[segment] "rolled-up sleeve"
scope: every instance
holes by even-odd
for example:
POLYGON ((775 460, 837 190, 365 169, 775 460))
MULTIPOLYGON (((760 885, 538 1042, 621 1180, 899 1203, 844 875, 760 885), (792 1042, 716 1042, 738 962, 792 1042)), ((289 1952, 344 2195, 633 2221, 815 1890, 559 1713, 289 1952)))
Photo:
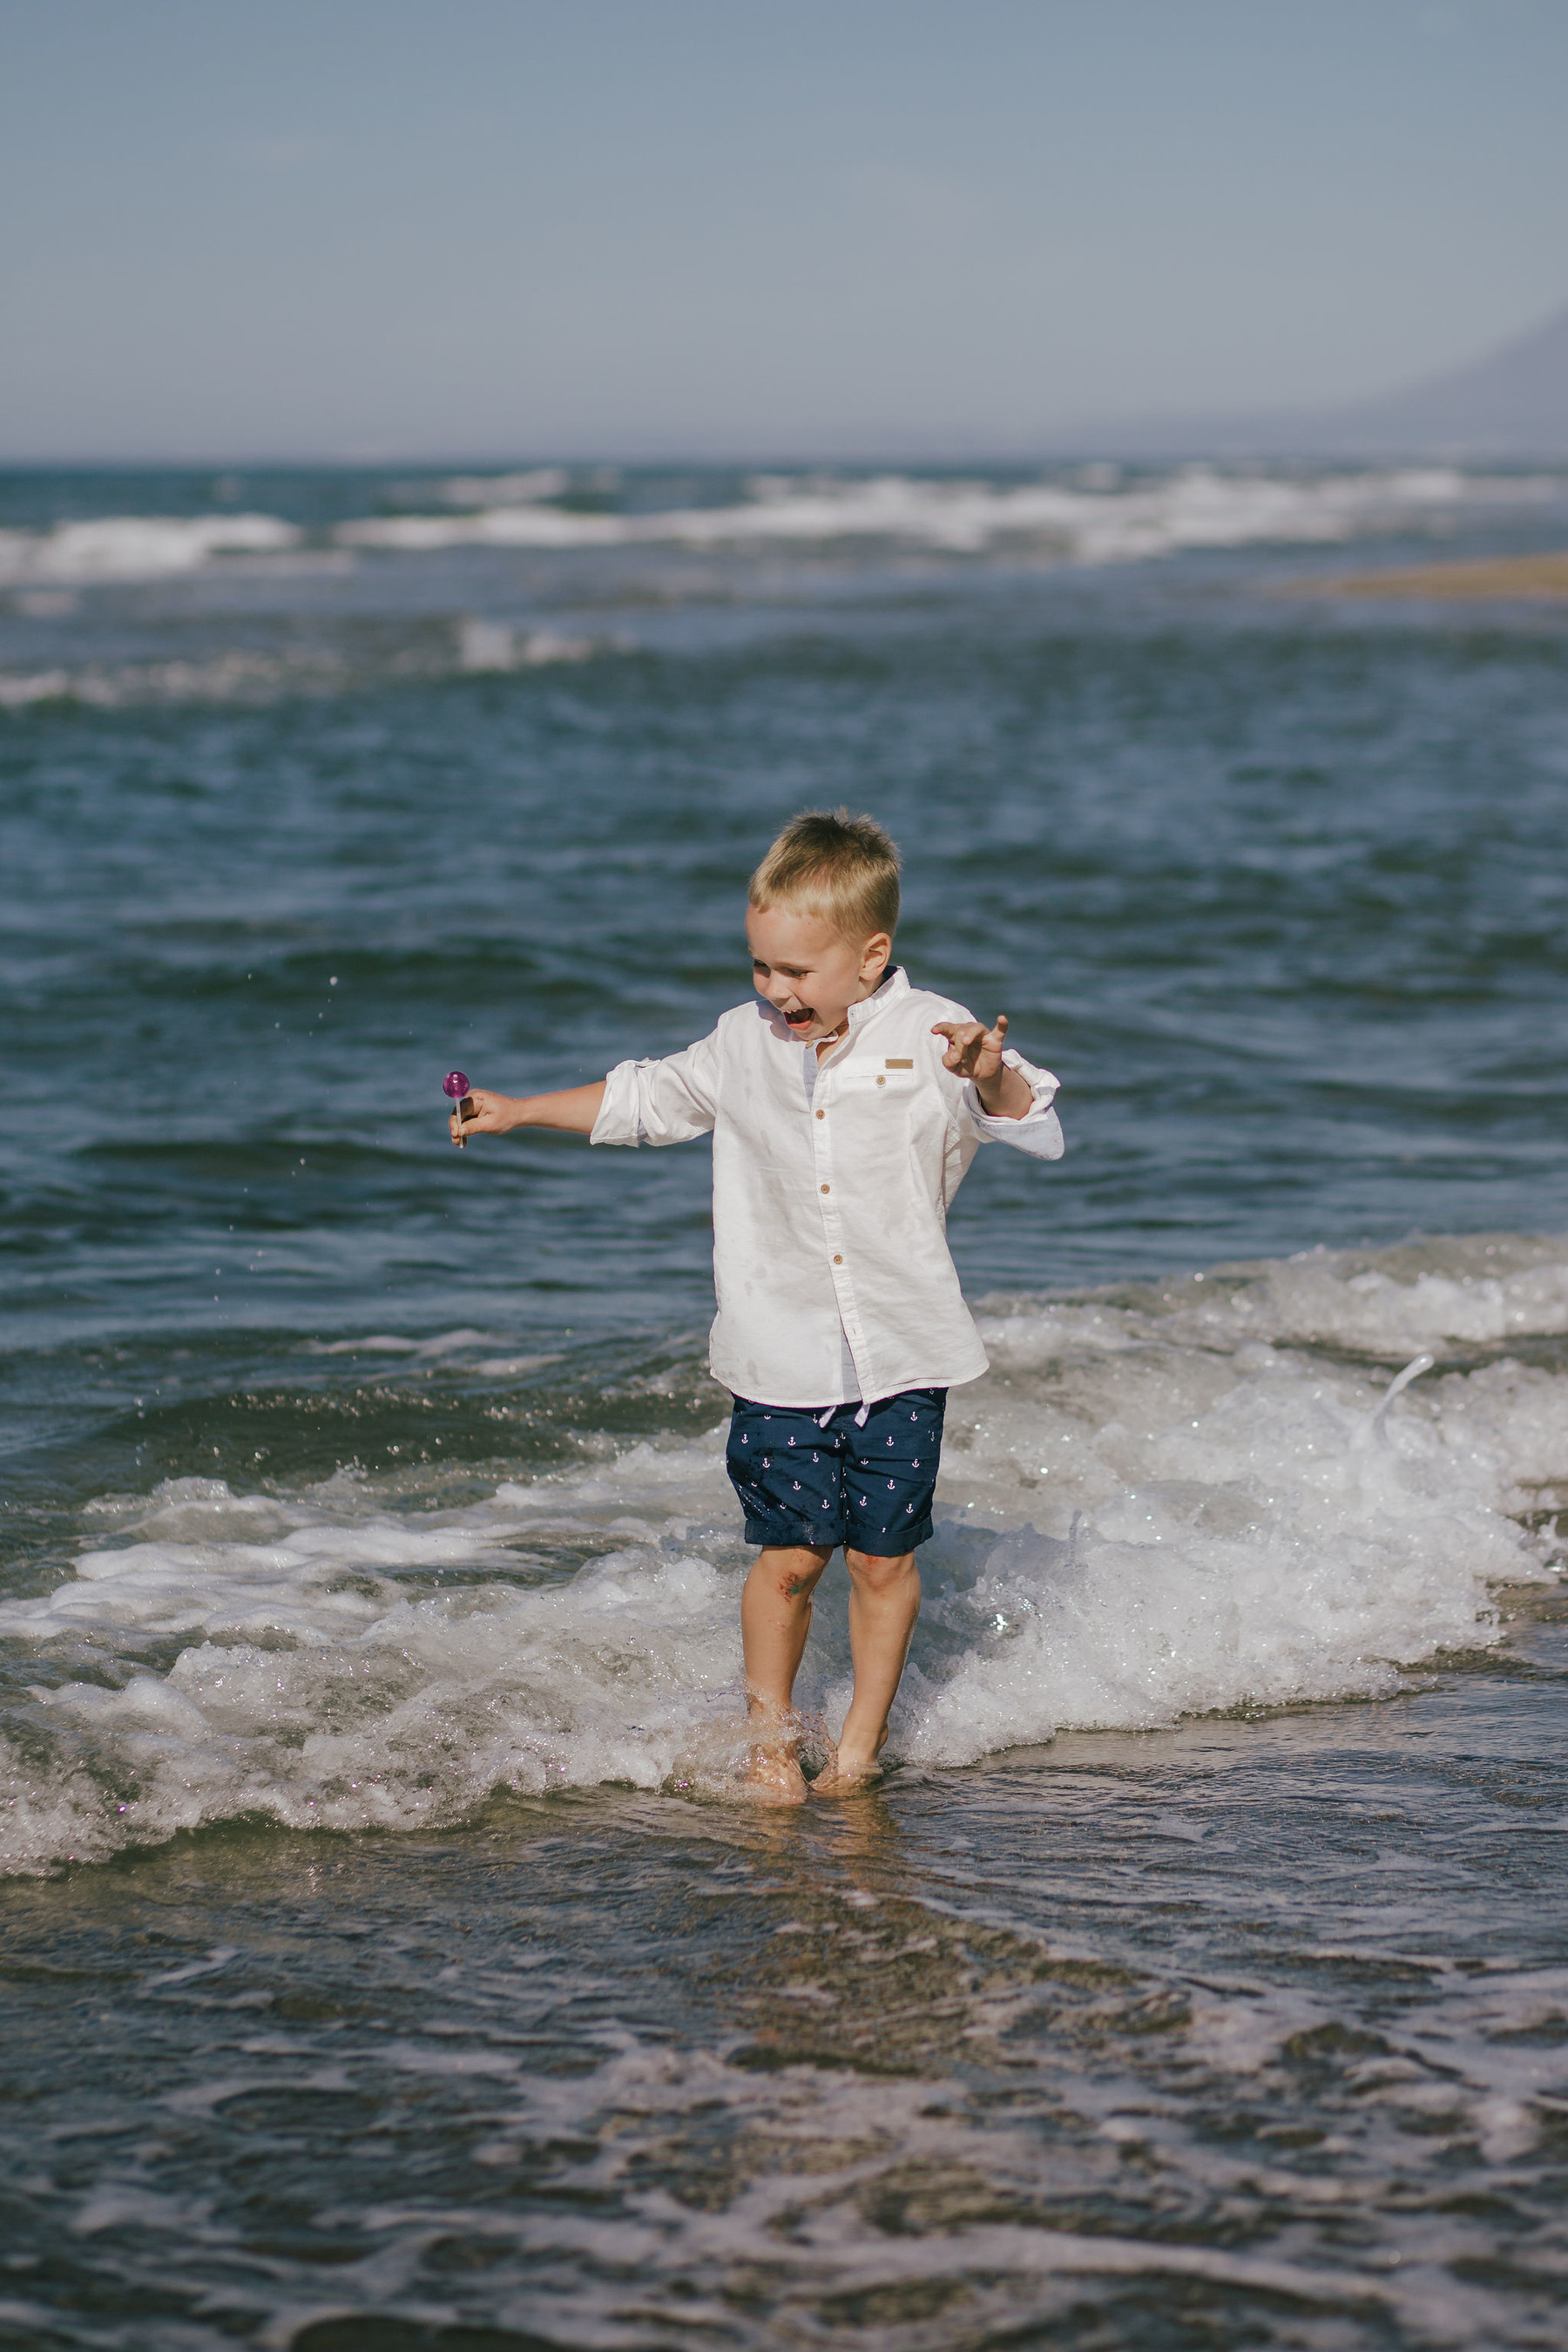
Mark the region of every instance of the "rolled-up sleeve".
POLYGON ((1006 1066, 1018 1072, 1028 1082, 1034 1098, 1031 1109, 1020 1118, 996 1117, 986 1113, 973 1082, 964 1084, 964 1105, 973 1130, 982 1141, 997 1140, 1045 1160, 1058 1160, 1064 1154, 1065 1143, 1059 1119, 1053 1106, 1060 1084, 1054 1075, 1032 1065, 1014 1049, 1005 1048, 1002 1058, 1006 1066))
POLYGON ((588 1140, 592 1145, 662 1146, 692 1139, 713 1129, 717 1114, 718 1038, 715 1033, 677 1055, 662 1059, 628 1060, 616 1066, 606 1075, 605 1097, 588 1140))

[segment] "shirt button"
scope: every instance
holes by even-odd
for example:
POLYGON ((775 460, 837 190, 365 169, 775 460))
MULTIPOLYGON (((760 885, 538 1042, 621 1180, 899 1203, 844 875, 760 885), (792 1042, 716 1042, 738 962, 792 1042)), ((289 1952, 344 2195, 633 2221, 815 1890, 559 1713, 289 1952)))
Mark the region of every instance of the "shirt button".
POLYGON ((825 1183, 820 1188, 822 1192, 826 1194, 830 1192, 830 1184, 825 1183))
POLYGON ((835 1254, 833 1260, 834 1265, 841 1265, 843 1261, 841 1254, 835 1254))
POLYGON ((825 1118, 826 1115, 825 1110, 819 1109, 816 1112, 816 1117, 819 1119, 825 1118))

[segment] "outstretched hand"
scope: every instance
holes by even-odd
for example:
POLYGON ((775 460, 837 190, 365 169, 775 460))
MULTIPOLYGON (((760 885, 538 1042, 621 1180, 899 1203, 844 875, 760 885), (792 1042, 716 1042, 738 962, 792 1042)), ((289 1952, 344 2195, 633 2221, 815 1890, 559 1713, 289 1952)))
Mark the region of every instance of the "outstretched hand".
POLYGON ((516 1106, 510 1097, 472 1087, 463 1100, 472 1105, 471 1114, 466 1118, 460 1117, 460 1108, 455 1108, 449 1117, 449 1128, 454 1146, 476 1134, 501 1134, 510 1131, 516 1106))
POLYGON ((949 1072, 973 1082, 986 1115, 1017 1120, 1029 1115, 1034 1104, 1033 1087, 1020 1071, 1004 1063, 1003 1051, 1009 1024, 1005 1014, 999 1014, 991 1028, 979 1022, 935 1024, 932 1034, 948 1040, 942 1064, 949 1072))
POLYGON ((982 1085, 995 1078, 1003 1069, 1002 1055, 1008 1026, 1007 1015, 999 1013, 993 1028, 980 1022, 935 1024, 932 1034, 949 1039, 942 1058, 945 1069, 982 1085))
POLYGON ((472 1135, 502 1135, 521 1128, 538 1129, 591 1136, 604 1102, 606 1083, 601 1080, 579 1087, 523 1097, 512 1097, 495 1091, 472 1087, 465 1099, 472 1104, 471 1115, 463 1119, 455 1108, 448 1120, 453 1145, 460 1147, 472 1135))

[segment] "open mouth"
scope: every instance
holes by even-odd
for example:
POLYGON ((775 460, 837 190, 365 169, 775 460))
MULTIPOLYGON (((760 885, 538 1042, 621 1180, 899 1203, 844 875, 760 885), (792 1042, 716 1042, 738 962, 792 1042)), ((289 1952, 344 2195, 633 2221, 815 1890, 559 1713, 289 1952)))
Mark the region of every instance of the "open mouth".
POLYGON ((815 1018, 814 1008, 805 1007, 784 1012, 782 1017, 792 1031, 802 1032, 810 1027, 815 1018))

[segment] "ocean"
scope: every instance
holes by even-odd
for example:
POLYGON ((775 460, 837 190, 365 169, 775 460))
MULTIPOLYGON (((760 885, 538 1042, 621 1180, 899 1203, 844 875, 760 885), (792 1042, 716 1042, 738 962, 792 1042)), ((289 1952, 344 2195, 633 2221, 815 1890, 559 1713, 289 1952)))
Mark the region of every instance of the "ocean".
MULTIPOLYGON (((1041 471, 552 467, 13 473, 0 477, 0 764, 4 856, 0 1951, 0 2342, 133 2352, 795 2352, 1546 2346, 1568 2327, 1568 1626, 1560 1515, 1568 1505, 1568 604, 1352 596, 1379 570, 1563 546, 1568 475, 1509 468, 1081 467, 1041 471), (906 856, 900 960, 1060 1075, 1065 1160, 982 1151, 950 1229, 992 1369, 953 1397, 922 1613, 878 1794, 775 1814, 742 1801, 737 1597, 749 1556, 721 1463, 728 1398, 710 1381, 707 1149, 604 1153, 542 1134, 450 1150, 441 1077, 533 1092, 688 1044, 751 989, 741 920, 748 870, 795 810, 844 803, 881 818, 906 856)), ((848 1691, 842 1566, 824 1582, 800 1701, 818 1743, 848 1691)))

